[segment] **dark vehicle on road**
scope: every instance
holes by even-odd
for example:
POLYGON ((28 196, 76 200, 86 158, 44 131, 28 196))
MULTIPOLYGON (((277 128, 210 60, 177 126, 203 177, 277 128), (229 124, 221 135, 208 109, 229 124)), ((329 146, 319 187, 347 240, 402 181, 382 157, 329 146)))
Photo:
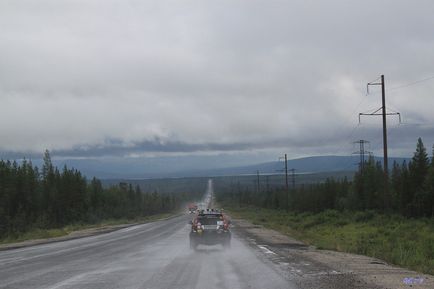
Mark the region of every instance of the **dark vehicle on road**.
POLYGON ((192 249, 196 249, 198 245, 214 245, 221 244, 225 248, 229 248, 231 240, 231 233, 229 229, 230 221, 225 217, 223 213, 217 210, 201 210, 195 217, 191 222, 192 227, 190 233, 190 246, 192 249))

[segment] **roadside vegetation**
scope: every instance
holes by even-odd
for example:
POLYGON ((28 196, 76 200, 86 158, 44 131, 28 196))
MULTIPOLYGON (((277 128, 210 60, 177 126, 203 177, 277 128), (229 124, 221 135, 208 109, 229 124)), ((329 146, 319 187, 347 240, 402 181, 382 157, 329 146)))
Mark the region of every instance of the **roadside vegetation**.
POLYGON ((62 227, 49 229, 37 228, 33 228, 29 230, 19 234, 11 234, 0 240, 0 245, 5 244, 20 242, 29 240, 44 239, 60 237, 65 236, 78 231, 90 229, 104 228, 112 226, 127 224, 140 224, 155 221, 161 219, 167 218, 174 215, 174 211, 169 213, 163 213, 147 216, 138 217, 132 218, 108 219, 95 223, 79 223, 67 225, 62 227))
POLYGON ((124 182, 104 188, 100 180, 93 178, 90 182, 77 170, 65 167, 61 170, 53 166, 49 152, 45 151, 43 168, 34 167, 30 161, 25 160, 20 163, 0 160, 0 242, 45 237, 52 237, 68 234, 72 229, 85 228, 90 225, 112 222, 134 221, 156 215, 174 212, 181 208, 188 201, 200 198, 206 185, 205 181, 200 190, 195 191, 171 193, 160 193, 155 190, 151 192, 143 192, 139 185, 134 186, 124 182))
POLYGON ((300 184, 287 192, 283 186, 261 187, 254 183, 250 186, 237 183, 214 182, 218 200, 221 205, 231 210, 233 214, 288 234, 321 248, 368 255, 399 265, 434 275, 434 161, 429 158, 422 140, 418 139, 413 159, 408 163, 394 163, 391 171, 387 191, 385 187, 382 164, 374 162, 372 158, 360 166, 352 181, 345 179, 336 180, 331 178, 321 183, 306 185, 300 184))
POLYGON ((240 208, 226 207, 231 216, 248 220, 257 225, 261 225, 281 232, 318 248, 365 255, 381 259, 387 262, 421 272, 434 275, 434 220, 428 218, 408 219, 398 215, 385 215, 373 211, 341 212, 334 210, 327 210, 320 213, 313 213, 309 212, 301 213, 292 212, 288 213, 284 210, 267 209, 248 206, 240 208))

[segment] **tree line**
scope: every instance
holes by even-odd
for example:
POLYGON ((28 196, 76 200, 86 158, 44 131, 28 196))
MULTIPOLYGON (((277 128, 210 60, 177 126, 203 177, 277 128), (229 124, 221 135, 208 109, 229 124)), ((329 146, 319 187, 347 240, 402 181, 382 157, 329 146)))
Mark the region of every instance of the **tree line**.
POLYGON ((32 165, 31 161, 24 160, 19 164, 15 161, 8 161, 0 160, 0 238, 20 233, 33 228, 55 228, 74 223, 95 223, 104 219, 117 218, 132 218, 172 211, 181 207, 188 201, 194 199, 199 199, 203 192, 199 190, 195 192, 174 193, 142 192, 139 185, 134 186, 124 182, 104 189, 100 180, 94 178, 89 181, 78 170, 69 168, 65 166, 60 170, 52 164, 50 153, 45 151, 42 169, 32 165))
POLYGON ((228 204, 248 205, 276 209, 287 209, 300 212, 304 211, 319 212, 329 209, 344 211, 342 210, 372 210, 397 213, 409 217, 434 217, 434 158, 430 159, 421 138, 417 140, 416 150, 410 162, 394 163, 387 184, 384 180, 384 172, 381 162, 377 162, 371 157, 365 162, 355 174, 353 180, 328 178, 325 182, 309 185, 299 184, 294 190, 290 190, 288 195, 284 187, 271 187, 266 190, 256 190, 250 187, 237 184, 223 184, 215 183, 218 198, 220 202, 228 204))

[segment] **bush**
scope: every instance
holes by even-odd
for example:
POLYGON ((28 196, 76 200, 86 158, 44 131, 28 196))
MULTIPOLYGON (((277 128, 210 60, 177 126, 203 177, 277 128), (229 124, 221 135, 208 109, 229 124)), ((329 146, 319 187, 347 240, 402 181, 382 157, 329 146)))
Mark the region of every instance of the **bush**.
POLYGON ((355 213, 353 219, 357 222, 367 222, 373 219, 375 215, 376 214, 372 211, 359 211, 355 213))

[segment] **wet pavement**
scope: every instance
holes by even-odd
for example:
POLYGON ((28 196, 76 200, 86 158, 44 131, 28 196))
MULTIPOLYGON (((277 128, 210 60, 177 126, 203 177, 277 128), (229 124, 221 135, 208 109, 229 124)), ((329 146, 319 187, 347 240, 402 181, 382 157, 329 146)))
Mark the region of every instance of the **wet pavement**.
POLYGON ((239 288, 297 288, 279 267, 268 259, 267 253, 260 249, 248 245, 242 237, 234 234, 231 249, 223 249, 220 245, 210 246, 199 246, 197 251, 190 249, 188 239, 190 214, 170 219, 126 228, 110 233, 78 239, 0 252, 0 288, 114 288, 144 288, 148 289, 161 288, 167 289, 220 288, 234 289, 239 288))

